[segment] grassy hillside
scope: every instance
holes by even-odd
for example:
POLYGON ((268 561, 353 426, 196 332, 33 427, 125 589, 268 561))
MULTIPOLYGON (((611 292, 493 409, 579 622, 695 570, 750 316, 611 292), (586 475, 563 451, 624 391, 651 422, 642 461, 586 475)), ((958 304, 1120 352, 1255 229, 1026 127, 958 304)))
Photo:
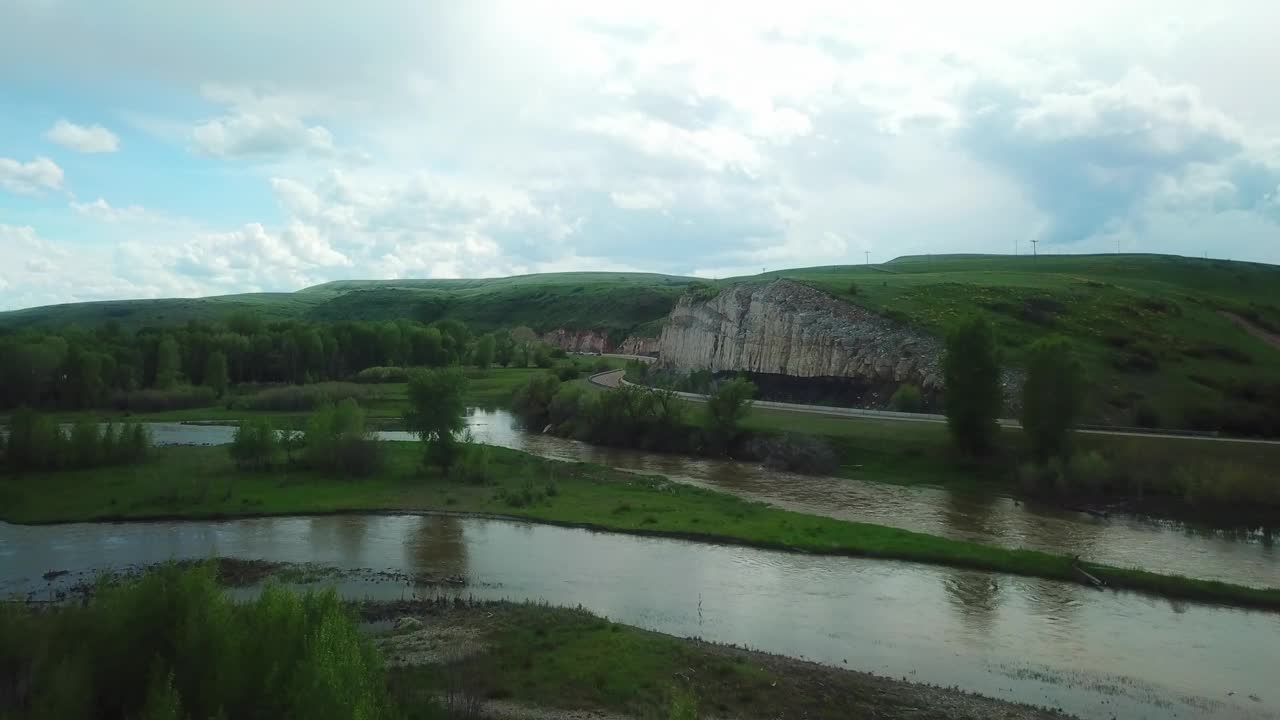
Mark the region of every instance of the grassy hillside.
POLYGON ((841 266, 788 270, 766 275, 802 281, 844 300, 873 309, 941 336, 957 317, 972 311, 986 312, 995 324, 1008 361, 1017 364, 1032 341, 1052 332, 1073 338, 1084 359, 1094 391, 1089 394, 1091 416, 1111 423, 1244 431, 1280 411, 1280 350, 1223 313, 1232 313, 1261 331, 1280 332, 1280 266, 1151 255, 1098 255, 1094 256, 952 256, 906 257, 878 266, 841 266))
POLYGON ((408 318, 430 321, 445 318, 458 319, 479 330, 526 325, 538 331, 566 328, 603 330, 620 338, 631 332, 654 332, 692 278, 643 273, 606 273, 584 272, 531 275, 495 279, 335 281, 290 293, 258 293, 187 299, 131 300, 65 304, 0 313, 0 328, 55 327, 74 323, 89 327, 113 319, 128 331, 149 325, 181 324, 191 320, 216 321, 237 310, 253 309, 269 321, 295 318, 321 320, 370 320, 408 318))

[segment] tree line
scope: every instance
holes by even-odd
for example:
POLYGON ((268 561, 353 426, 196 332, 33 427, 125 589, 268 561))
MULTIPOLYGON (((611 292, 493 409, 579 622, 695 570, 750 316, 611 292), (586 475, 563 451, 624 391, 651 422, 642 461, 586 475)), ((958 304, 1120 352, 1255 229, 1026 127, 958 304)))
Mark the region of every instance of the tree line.
POLYGON ((203 387, 213 397, 221 397, 231 386, 242 383, 304 383, 348 378, 368 368, 394 366, 442 367, 469 363, 483 367, 549 363, 549 349, 541 346, 528 328, 476 336, 461 322, 443 319, 427 325, 413 320, 325 322, 287 321, 269 323, 253 312, 237 312, 218 322, 192 321, 177 327, 146 327, 129 334, 112 320, 90 331, 74 325, 56 331, 25 329, 0 336, 0 408, 22 407, 76 409, 129 404, 121 395, 145 390, 178 394, 185 387, 203 387))

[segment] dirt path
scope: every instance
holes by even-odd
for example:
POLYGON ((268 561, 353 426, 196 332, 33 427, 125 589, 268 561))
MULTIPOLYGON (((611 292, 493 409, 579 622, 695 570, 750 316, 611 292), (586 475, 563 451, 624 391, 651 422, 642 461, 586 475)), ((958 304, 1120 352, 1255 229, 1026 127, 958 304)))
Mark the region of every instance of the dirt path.
POLYGON ((1265 329, 1255 325, 1244 318, 1226 311, 1219 311, 1220 315, 1230 320, 1250 334, 1280 350, 1280 336, 1265 329))

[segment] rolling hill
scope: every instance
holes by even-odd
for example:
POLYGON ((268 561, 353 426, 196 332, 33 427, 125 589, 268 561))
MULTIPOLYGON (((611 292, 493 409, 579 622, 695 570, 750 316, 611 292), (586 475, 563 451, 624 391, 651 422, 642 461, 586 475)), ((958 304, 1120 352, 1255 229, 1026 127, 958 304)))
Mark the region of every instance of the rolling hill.
MULTIPOLYGON (((950 323, 967 312, 984 312, 994 321, 1007 362, 1020 365, 1026 348, 1038 337, 1057 333, 1073 339, 1085 363, 1092 387, 1089 415, 1108 423, 1246 431, 1280 412, 1280 266, 1156 255, 995 256, 950 255, 903 257, 884 264, 799 268, 724 280, 717 284, 792 279, 937 335, 944 335, 950 323)), ((236 310, 253 309, 269 320, 459 319, 479 330, 526 325, 540 332, 560 328, 605 331, 616 341, 629 334, 655 335, 673 304, 696 278, 652 274, 582 272, 464 280, 343 280, 285 293, 259 293, 188 299, 141 300, 67 304, 0 313, 0 331, 116 321, 124 328, 219 319, 236 310)))

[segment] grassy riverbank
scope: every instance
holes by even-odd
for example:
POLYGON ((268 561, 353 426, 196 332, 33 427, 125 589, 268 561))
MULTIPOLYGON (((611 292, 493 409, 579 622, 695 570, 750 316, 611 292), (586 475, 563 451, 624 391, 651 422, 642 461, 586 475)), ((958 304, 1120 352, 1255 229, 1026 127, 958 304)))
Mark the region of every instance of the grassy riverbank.
POLYGON ((921 710, 940 720, 999 717, 1014 720, 1064 717, 1058 713, 949 690, 653 632, 613 622, 583 611, 527 604, 371 603, 361 608, 365 618, 414 618, 376 641, 387 660, 392 693, 406 709, 441 695, 484 698, 494 702, 569 711, 624 714, 631 717, 669 717, 673 702, 697 707, 702 717, 771 718, 785 717, 828 718, 867 717, 896 720, 921 717, 921 710))
MULTIPOLYGON (((484 513, 604 530, 742 544, 791 551, 898 559, 1073 581, 1079 578, 1069 558, 1035 551, 1000 548, 869 524, 842 521, 771 508, 724 494, 589 465, 549 461, 512 450, 474 445, 467 452, 484 454, 483 470, 466 481, 442 478, 419 469, 420 447, 415 443, 387 443, 386 469, 365 480, 348 480, 305 471, 236 473, 225 447, 161 447, 142 465, 11 475, 0 478, 0 518, 11 522, 35 523, 162 518, 210 518, 268 514, 292 514, 388 510, 484 513)), ((1149 591, 1173 597, 1280 609, 1280 589, 1257 589, 1089 564, 1088 570, 1115 586, 1149 591)))

